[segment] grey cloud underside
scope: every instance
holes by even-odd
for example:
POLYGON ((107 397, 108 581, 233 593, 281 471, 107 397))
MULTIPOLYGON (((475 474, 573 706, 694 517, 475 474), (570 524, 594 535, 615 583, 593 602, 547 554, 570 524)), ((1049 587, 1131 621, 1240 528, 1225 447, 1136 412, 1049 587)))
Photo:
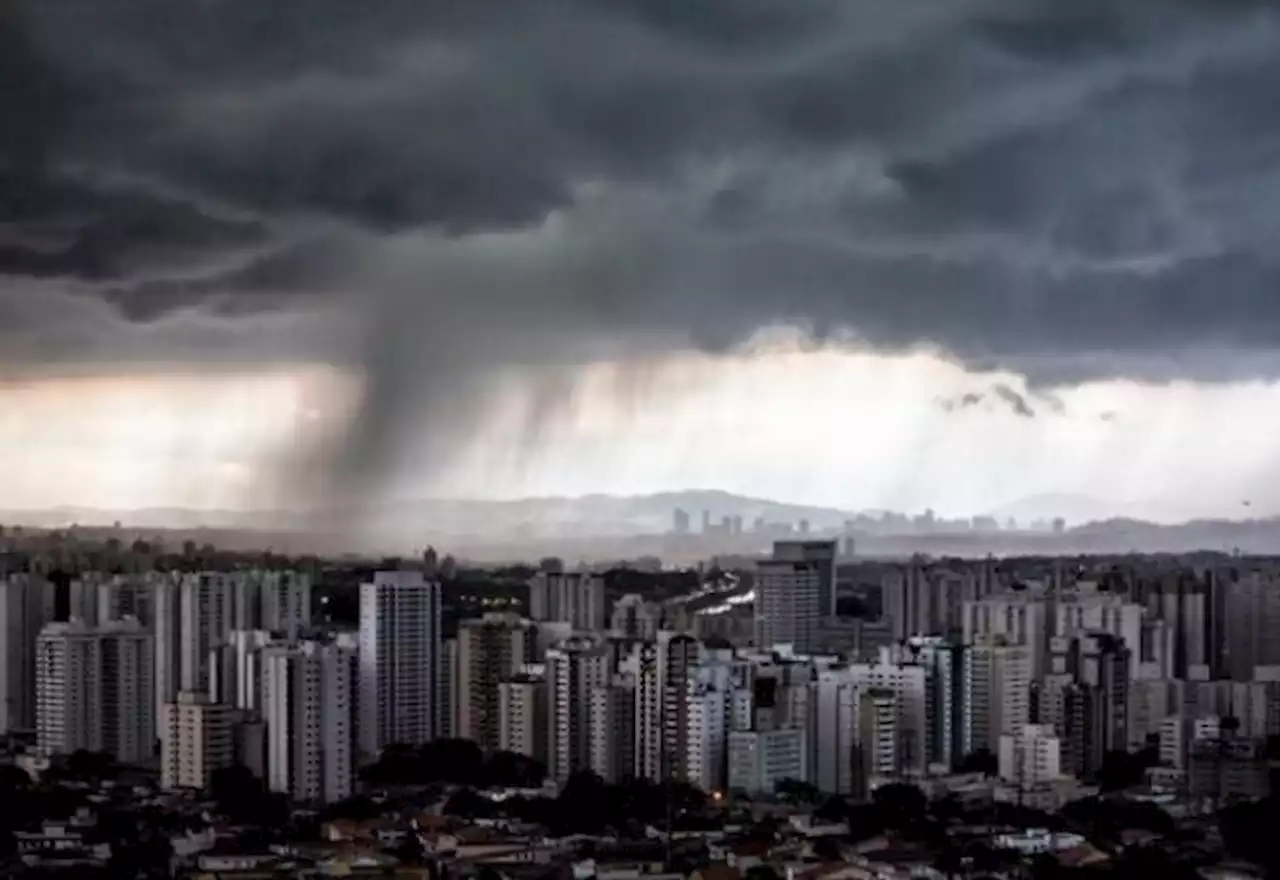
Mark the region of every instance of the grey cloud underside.
POLYGON ((23 119, 0 134, 0 360, 70 359, 46 325, 61 320, 52 290, 96 303, 94 362, 183 355, 162 339, 179 315, 255 341, 233 349, 252 360, 261 317, 290 314, 306 335, 263 350, 356 362, 370 377, 369 432, 383 434, 384 410, 466 399, 493 362, 558 367, 611 351, 733 346, 762 326, 786 320, 890 350, 933 345, 978 368, 1015 368, 1037 387, 1115 375, 1154 379, 1280 375, 1280 102, 1280 11, 1263 0, 1006 0, 796 0, 574 0, 435 2, 61 0, 10 4, 0 16, 0 119, 23 119), (309 314, 347 314, 334 332, 317 332, 309 314), (134 344, 139 323, 158 341, 153 348, 134 344), (13 306, 24 289, 49 303, 13 306))

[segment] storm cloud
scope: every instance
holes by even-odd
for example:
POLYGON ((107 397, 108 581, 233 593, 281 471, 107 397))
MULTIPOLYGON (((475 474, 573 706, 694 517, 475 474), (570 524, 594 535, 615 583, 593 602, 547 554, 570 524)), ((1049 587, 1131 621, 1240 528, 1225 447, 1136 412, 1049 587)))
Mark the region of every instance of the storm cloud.
POLYGON ((366 403, 336 469, 366 478, 409 442, 443 458, 467 436, 495 369, 529 368, 557 390, 576 363, 694 348, 730 349, 761 328, 785 322, 881 351, 932 347, 975 367, 1015 370, 1037 388, 1104 377, 1207 380, 1280 375, 1280 109, 1270 87, 1280 75, 1280 12, 1264 0, 1080 0, 1074 3, 910 0, 545 0, 236 2, 232 0, 36 0, 6 4, 0 22, 0 371, 147 369, 182 363, 324 361, 346 365, 366 376, 366 403))

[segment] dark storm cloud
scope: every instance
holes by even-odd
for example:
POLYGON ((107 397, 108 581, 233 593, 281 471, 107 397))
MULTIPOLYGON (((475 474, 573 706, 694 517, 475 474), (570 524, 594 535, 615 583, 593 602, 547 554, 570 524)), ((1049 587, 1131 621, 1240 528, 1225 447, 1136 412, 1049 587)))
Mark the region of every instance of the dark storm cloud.
POLYGON ((1016 369, 1034 388, 1109 376, 1216 379, 1280 373, 1280 253, 1274 205, 1280 204, 1280 109, 1270 87, 1280 74, 1280 26, 1274 4, 1260 0, 1081 0, 1077 2, 814 0, 574 0, 435 2, 52 0, 7 4, 0 16, 0 349, 8 368, 80 358, 87 363, 295 357, 350 362, 369 378, 367 403, 343 469, 378 468, 423 417, 435 425, 420 440, 444 458, 465 433, 494 365, 528 365, 554 374, 589 357, 688 346, 729 348, 769 323, 787 321, 887 350, 934 345, 974 367, 1016 369), (263 320, 283 321, 297 335, 263 344, 263 320), (190 328, 219 327, 208 346, 190 328))

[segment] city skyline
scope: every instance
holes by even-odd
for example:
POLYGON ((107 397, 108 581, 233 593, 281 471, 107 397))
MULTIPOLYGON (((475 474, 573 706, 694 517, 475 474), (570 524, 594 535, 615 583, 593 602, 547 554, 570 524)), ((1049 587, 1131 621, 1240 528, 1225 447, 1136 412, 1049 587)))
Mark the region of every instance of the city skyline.
POLYGON ((140 2, 25 4, 0 16, 1 113, 28 123, 0 139, 0 188, 19 194, 0 219, 0 441, 8 505, 255 507, 400 495, 485 497, 653 491, 697 485, 839 506, 970 513, 1046 491, 1100 495, 1175 519, 1280 512, 1280 463, 1268 446, 1279 401, 1271 147, 1280 125, 1261 87, 1280 53, 1276 17, 1257 4, 1012 4, 988 0, 883 6, 850 0, 715 3, 703 13, 678 3, 441 4, 394 1, 356 12, 346 5, 166 6, 140 2), (193 35, 190 53, 141 38, 152 26, 193 35))

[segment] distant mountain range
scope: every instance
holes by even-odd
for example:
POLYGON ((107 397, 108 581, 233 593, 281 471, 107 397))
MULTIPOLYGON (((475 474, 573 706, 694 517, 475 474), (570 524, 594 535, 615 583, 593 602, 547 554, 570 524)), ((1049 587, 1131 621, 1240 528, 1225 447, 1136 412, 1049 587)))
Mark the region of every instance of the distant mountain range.
MULTIPOLYGON (((498 500, 431 499, 381 503, 320 511, 274 510, 238 511, 161 507, 121 510, 68 506, 36 510, 0 511, 0 522, 40 528, 64 528, 72 524, 101 527, 118 522, 129 529, 191 529, 280 531, 326 529, 352 524, 391 529, 405 534, 505 538, 616 536, 663 533, 671 530, 676 509, 688 514, 692 533, 701 531, 704 511, 714 527, 726 519, 740 518, 748 531, 756 521, 796 525, 805 520, 814 532, 843 528, 850 520, 858 532, 885 533, 956 532, 956 522, 939 521, 931 527, 902 514, 789 503, 713 490, 686 490, 631 496, 596 495, 498 500)), ((1034 496, 985 512, 1004 526, 1011 517, 1022 529, 1060 517, 1076 532, 1123 520, 1132 528, 1185 528, 1146 522, 1134 510, 1081 495, 1055 494, 1034 496)))

